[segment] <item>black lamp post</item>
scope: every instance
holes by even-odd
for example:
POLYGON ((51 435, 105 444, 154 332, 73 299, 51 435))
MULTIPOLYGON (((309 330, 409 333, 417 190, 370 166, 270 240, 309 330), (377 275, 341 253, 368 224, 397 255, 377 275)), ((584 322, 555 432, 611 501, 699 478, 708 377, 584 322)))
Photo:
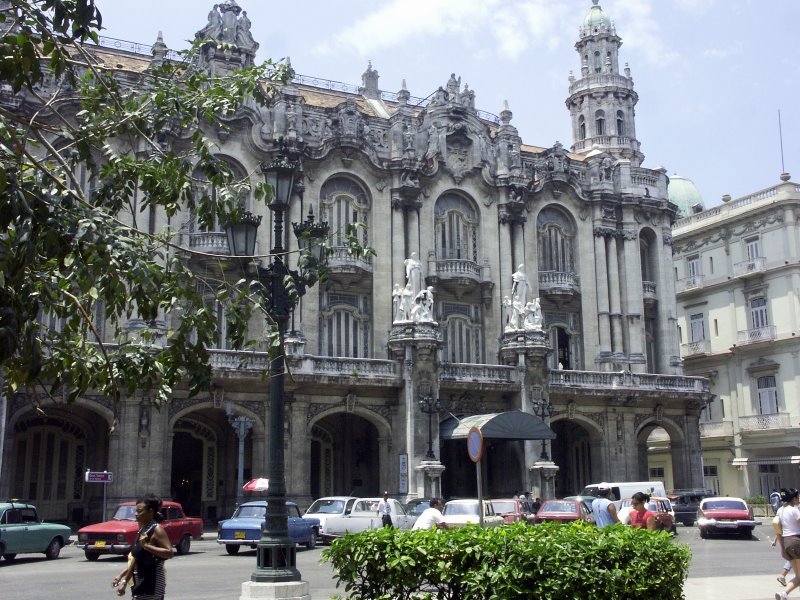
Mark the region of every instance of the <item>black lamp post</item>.
MULTIPOLYGON (((532 403, 532 407, 535 414, 544 421, 555 413, 555 408, 549 400, 550 399, 540 398, 532 403)), ((550 461, 546 447, 546 440, 542 438, 542 447, 540 456, 540 460, 545 461, 550 461)))
POLYGON ((424 459, 429 460, 435 460, 432 443, 432 415, 437 414, 442 410, 443 406, 441 402, 438 398, 434 399, 430 394, 427 394, 419 399, 419 407, 422 412, 428 415, 428 449, 424 459))
MULTIPOLYGON (((266 268, 258 267, 258 276, 263 285, 268 314, 274 322, 282 339, 287 327, 289 317, 298 300, 305 292, 306 287, 316 283, 316 269, 321 264, 322 256, 308 257, 305 251, 322 246, 322 240, 328 233, 327 223, 314 223, 312 214, 306 223, 295 225, 295 232, 301 232, 301 273, 289 269, 284 262, 283 231, 284 215, 290 205, 296 172, 299 166, 299 153, 282 144, 280 153, 268 164, 262 164, 261 169, 274 195, 269 207, 274 212, 274 245, 271 253, 273 262, 266 268), (292 281, 296 292, 291 294, 286 285, 292 281)), ((251 574, 251 581, 276 583, 300 580, 300 574, 296 567, 296 548, 288 533, 288 519, 285 502, 286 490, 284 462, 284 378, 285 362, 282 345, 270 363, 270 396, 268 466, 269 464, 266 517, 257 551, 257 569, 251 574)), ((230 238, 237 230, 244 236, 248 228, 227 224, 226 229, 230 238)), ((230 250, 235 251, 245 246, 232 241, 230 250)), ((250 246, 249 253, 251 257, 255 246, 250 246)))

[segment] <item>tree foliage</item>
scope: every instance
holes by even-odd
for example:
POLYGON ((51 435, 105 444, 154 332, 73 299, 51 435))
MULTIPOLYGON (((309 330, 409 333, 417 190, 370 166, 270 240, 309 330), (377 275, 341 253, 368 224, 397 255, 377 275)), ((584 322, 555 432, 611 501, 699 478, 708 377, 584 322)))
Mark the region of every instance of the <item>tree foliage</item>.
MULTIPOLYGON (((148 69, 138 74, 94 60, 85 43, 97 42, 102 19, 93 0, 10 0, 0 14, 0 232, 0 321, 0 361, 9 393, 23 387, 45 390, 54 398, 72 400, 91 388, 117 401, 121 395, 152 387, 157 406, 184 380, 192 395, 210 386, 209 349, 220 334, 213 308, 217 301, 226 307, 229 341, 235 349, 256 344, 246 336, 250 311, 260 303, 260 284, 243 279, 231 284, 218 274, 235 267, 220 257, 216 277, 201 275, 189 267, 190 251, 175 244, 179 224, 155 231, 148 221, 151 208, 170 220, 182 211, 192 211, 200 228, 240 217, 239 195, 250 179, 238 180, 225 163, 215 156, 215 146, 205 132, 247 107, 268 104, 289 73, 282 65, 269 62, 217 77, 196 66, 197 47, 186 51, 180 61, 153 61, 148 69), (122 326, 132 317, 147 325, 136 338, 125 337, 122 326), (193 174, 199 173, 220 192, 212 196, 199 192, 193 174), (97 322, 106 322, 112 344, 104 344, 97 322), (163 322, 167 330, 151 326, 163 322)), ((263 183, 250 191, 257 200, 268 200, 270 191, 263 183)))

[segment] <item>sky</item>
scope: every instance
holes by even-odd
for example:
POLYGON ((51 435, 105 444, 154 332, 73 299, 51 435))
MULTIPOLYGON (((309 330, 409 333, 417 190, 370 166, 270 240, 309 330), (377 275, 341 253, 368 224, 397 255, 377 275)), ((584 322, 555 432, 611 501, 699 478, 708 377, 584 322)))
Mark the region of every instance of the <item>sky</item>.
MULTIPOLYGON (((636 109, 636 133, 646 158, 643 165, 694 180, 707 208, 719 204, 724 194, 740 197, 776 184, 784 170, 800 183, 800 53, 795 39, 800 12, 799 0, 600 0, 600 5, 613 21, 622 40, 620 67, 627 61, 639 99, 636 109)), ((558 140, 568 148, 573 141, 566 101, 570 69, 580 78, 580 59, 574 48, 580 24, 593 3, 589 0, 297 0, 290 2, 237 0, 252 22, 252 34, 260 46, 257 60, 290 58, 295 71, 302 74, 358 85, 369 60, 380 75, 379 88, 396 93, 405 79, 411 95, 425 98, 454 73, 476 93, 476 108, 498 114, 505 99, 514 115, 512 122, 526 144, 550 148, 558 140)), ((214 0, 95 0, 103 16, 104 36, 151 45, 160 30, 168 47, 182 50, 205 24, 214 0)))

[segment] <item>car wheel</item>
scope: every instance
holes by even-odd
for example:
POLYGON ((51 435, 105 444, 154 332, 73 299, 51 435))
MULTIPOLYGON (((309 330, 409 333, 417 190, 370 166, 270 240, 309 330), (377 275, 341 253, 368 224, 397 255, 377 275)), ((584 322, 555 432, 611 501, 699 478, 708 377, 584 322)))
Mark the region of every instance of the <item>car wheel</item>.
POLYGON ((88 551, 85 551, 85 557, 88 561, 92 561, 93 562, 98 560, 100 555, 96 552, 90 551, 86 550, 88 551))
POLYGON ((239 545, 231 544, 226 544, 225 549, 226 547, 226 552, 230 555, 235 555, 239 553, 240 547, 239 545))
POLYGON ((707 539, 708 537, 708 533, 706 529, 704 528, 700 528, 700 537, 703 539, 707 539))
POLYGON ((2 555, 5 560, 8 561, 12 561, 16 558, 17 554, 15 553, 7 553, 2 555))
POLYGON ((317 541, 317 530, 312 528, 308 542, 306 543, 306 547, 309 549, 313 549, 316 547, 317 541))
POLYGON ((185 535, 180 541, 176 548, 177 554, 184 555, 188 553, 190 549, 191 543, 191 538, 189 535, 185 535))
POLYGON ((748 540, 752 538, 752 533, 753 529, 747 528, 740 532, 740 537, 745 540, 748 540))
POLYGON ((53 560, 58 558, 61 550, 62 546, 60 539, 54 538, 50 543, 45 551, 45 555, 48 560, 53 560))

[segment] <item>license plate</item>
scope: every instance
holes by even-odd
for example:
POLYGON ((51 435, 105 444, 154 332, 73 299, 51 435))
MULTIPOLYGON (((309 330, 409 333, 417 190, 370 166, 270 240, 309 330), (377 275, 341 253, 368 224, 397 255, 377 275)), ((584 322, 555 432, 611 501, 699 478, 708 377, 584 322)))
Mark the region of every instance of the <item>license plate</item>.
POLYGON ((96 541, 95 544, 95 548, 103 548, 106 546, 106 542, 104 541, 96 541))
POLYGON ((236 533, 235 531, 234 538, 237 539, 245 539, 246 537, 246 533, 243 531, 237 531, 236 533))

